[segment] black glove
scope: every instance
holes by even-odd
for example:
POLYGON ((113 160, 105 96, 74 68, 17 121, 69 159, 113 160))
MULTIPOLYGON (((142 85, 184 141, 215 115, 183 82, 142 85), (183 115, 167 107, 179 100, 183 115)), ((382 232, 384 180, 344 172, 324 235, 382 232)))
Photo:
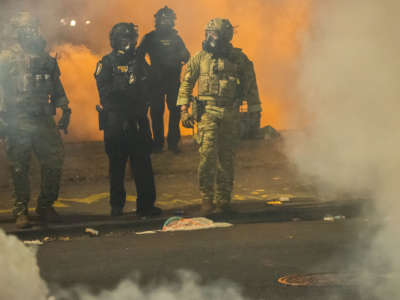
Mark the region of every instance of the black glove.
POLYGON ((182 126, 186 128, 194 128, 194 120, 193 116, 186 111, 181 111, 181 114, 182 126))
POLYGON ((70 121, 72 110, 68 107, 62 109, 63 111, 63 113, 57 125, 57 127, 59 130, 63 130, 65 134, 68 134, 68 128, 70 121))

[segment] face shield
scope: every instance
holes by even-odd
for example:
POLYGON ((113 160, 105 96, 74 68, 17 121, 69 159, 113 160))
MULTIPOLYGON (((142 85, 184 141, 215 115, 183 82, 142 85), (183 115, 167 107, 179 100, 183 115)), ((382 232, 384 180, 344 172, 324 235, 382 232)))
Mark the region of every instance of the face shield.
POLYGON ((125 34, 127 35, 122 35, 116 39, 116 50, 124 54, 129 52, 135 48, 137 43, 137 36, 132 34, 125 34))
POLYGON ((173 28, 175 24, 174 19, 168 16, 163 16, 156 18, 156 27, 157 29, 166 30, 171 29, 173 28))

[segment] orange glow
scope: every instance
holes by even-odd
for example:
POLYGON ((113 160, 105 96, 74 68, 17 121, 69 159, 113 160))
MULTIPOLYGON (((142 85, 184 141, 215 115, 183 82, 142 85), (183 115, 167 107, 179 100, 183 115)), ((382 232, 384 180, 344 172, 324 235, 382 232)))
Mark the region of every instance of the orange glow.
MULTIPOLYGON (((128 21, 138 24, 141 38, 146 33, 153 29, 154 20, 153 15, 160 8, 166 5, 174 9, 177 15, 176 27, 186 44, 190 52, 194 54, 200 50, 202 41, 204 37, 204 27, 211 18, 218 17, 229 18, 236 28, 233 42, 234 46, 241 48, 254 63, 263 108, 262 119, 262 125, 271 125, 278 129, 285 129, 290 127, 289 119, 291 115, 295 113, 297 108, 294 90, 296 67, 296 62, 300 52, 300 38, 308 30, 312 0, 282 0, 278 1, 256 0, 250 0, 241 2, 229 0, 205 0, 189 2, 178 0, 131 1, 123 0, 114 1, 110 10, 108 0, 98 0, 86 5, 82 14, 88 15, 93 21, 93 26, 96 30, 91 36, 96 42, 96 54, 83 47, 67 45, 58 46, 54 51, 60 54, 59 62, 62 73, 62 79, 73 109, 70 140, 99 140, 103 135, 98 131, 97 115, 94 107, 98 102, 98 95, 93 75, 97 62, 101 56, 109 52, 108 33, 114 23, 128 21)), ((182 134, 191 134, 191 131, 184 130, 182 134)))

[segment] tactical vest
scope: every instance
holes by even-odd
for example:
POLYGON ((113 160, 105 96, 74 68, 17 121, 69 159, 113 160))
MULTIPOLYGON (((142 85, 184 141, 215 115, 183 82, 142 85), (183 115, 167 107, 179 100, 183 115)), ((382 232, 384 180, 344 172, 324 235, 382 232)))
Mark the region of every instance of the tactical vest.
POLYGON ((178 38, 176 34, 168 33, 164 34, 156 32, 153 32, 150 36, 150 44, 148 49, 150 56, 152 64, 162 67, 171 68, 180 68, 180 63, 181 57, 179 57, 180 51, 178 44, 178 38))
POLYGON ((15 94, 17 102, 23 102, 28 99, 33 101, 37 104, 49 104, 49 96, 53 93, 54 85, 53 77, 56 72, 58 76, 57 72, 56 61, 47 55, 40 56, 24 55, 11 63, 9 75, 10 75, 10 81, 11 86, 9 87, 15 94))
POLYGON ((111 79, 112 81, 111 85, 113 91, 120 92, 125 92, 134 89, 137 85, 137 80, 139 80, 141 76, 139 68, 135 59, 130 60, 126 63, 117 62, 119 61, 115 58, 111 57, 112 73, 111 79))
POLYGON ((237 99, 238 87, 240 83, 238 75, 239 65, 227 58, 213 58, 209 53, 202 59, 200 63, 199 86, 199 100, 216 100, 220 99, 233 100, 237 99))

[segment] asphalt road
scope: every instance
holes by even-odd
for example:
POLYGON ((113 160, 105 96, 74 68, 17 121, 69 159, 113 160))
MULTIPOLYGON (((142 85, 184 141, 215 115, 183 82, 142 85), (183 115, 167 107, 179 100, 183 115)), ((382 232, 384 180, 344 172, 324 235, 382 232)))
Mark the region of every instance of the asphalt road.
MULTIPOLYGON (((367 220, 361 218, 330 223, 321 221, 253 224, 236 225, 230 228, 187 232, 159 233, 152 235, 137 235, 133 232, 118 233, 96 238, 76 237, 69 241, 55 241, 39 247, 38 260, 42 275, 52 288, 70 288, 77 285, 85 285, 95 292, 106 289, 114 289, 122 280, 132 278, 141 288, 148 287, 154 288, 162 283, 176 283, 178 270, 189 270, 200 277, 200 285, 204 288, 222 280, 226 280, 240 288, 244 296, 250 299, 328 299, 367 299, 360 294, 360 287, 286 287, 276 282, 283 275, 328 272, 344 272, 361 269, 363 260, 363 249, 367 248, 371 236, 370 225, 367 220)), ((221 289, 226 289, 226 285, 221 285, 221 289)))

